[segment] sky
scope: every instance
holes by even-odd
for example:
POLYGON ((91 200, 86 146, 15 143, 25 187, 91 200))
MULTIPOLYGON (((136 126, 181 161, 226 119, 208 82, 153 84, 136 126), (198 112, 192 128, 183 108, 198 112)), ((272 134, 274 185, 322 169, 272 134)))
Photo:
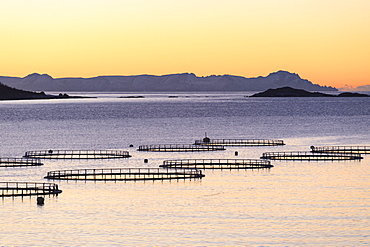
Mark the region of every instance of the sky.
POLYGON ((309 80, 315 84, 338 87, 354 87, 370 84, 370 0, 180 0, 24 0, 0 0, 0 75, 24 77, 32 73, 48 74, 55 78, 68 77, 92 77, 102 75, 131 75, 148 74, 159 75, 179 73, 193 73, 198 76, 219 75, 227 74, 248 77, 266 76, 270 73, 283 70, 299 74, 301 78, 309 80))

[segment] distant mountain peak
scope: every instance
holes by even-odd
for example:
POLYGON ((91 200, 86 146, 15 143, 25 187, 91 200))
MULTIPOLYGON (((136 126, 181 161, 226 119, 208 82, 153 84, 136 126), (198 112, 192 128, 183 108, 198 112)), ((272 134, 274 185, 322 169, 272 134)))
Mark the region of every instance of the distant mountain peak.
POLYGON ((280 70, 279 71, 271 73, 266 77, 274 77, 276 76, 281 78, 282 77, 292 77, 292 78, 296 77, 297 79, 301 79, 301 78, 298 74, 289 72, 288 71, 280 70))
POLYGON ((30 74, 24 77, 23 79, 30 78, 44 77, 45 78, 53 79, 50 75, 46 74, 45 74, 34 73, 30 74))
POLYGON ((270 75, 279 74, 294 75, 298 75, 298 74, 283 70, 278 70, 278 71, 270 73, 270 75))

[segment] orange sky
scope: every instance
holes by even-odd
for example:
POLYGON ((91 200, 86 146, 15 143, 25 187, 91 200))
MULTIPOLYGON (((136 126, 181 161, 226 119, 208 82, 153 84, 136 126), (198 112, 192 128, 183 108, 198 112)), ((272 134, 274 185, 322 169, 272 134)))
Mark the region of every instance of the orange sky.
POLYGON ((231 74, 248 77, 265 76, 272 72, 284 70, 298 74, 316 84, 341 87, 345 85, 356 86, 370 84, 370 0, 258 0, 190 0, 184 1, 170 0, 34 0, 2 1, 0 11, 0 55, 0 75, 23 77, 33 72, 49 74, 55 78, 64 77, 91 77, 99 75, 122 75, 153 74, 157 75, 188 72, 199 76, 231 74))

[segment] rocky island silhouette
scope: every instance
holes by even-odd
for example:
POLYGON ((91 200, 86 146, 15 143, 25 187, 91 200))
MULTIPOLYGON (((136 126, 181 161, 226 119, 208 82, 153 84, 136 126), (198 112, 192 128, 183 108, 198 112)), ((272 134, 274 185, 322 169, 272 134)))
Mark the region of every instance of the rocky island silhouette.
POLYGON ((16 89, 3 84, 0 81, 0 100, 19 100, 40 99, 57 99, 78 98, 84 98, 86 97, 78 96, 69 96, 68 94, 64 93, 65 94, 60 93, 59 95, 50 95, 46 94, 43 92, 34 92, 16 89))
POLYGON ((369 97, 369 95, 365 94, 356 93, 344 92, 337 95, 318 92, 310 92, 305 90, 292 88, 293 87, 280 87, 282 88, 270 89, 266 90, 266 91, 254 94, 249 97, 369 97))

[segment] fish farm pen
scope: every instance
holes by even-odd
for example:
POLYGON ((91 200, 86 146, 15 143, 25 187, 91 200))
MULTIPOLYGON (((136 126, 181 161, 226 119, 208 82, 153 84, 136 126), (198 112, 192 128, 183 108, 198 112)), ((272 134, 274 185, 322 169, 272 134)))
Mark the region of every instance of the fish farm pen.
POLYGON ((276 146, 285 145, 283 141, 284 140, 280 140, 250 139, 213 139, 205 138, 202 140, 196 140, 194 144, 197 145, 205 145, 226 146, 276 146))
POLYGON ((53 183, 44 183, 22 182, 0 182, 0 197, 24 196, 43 195, 56 195, 62 192, 63 191, 59 190, 58 185, 53 183))
POLYGON ((152 168, 115 168, 109 169, 106 168, 102 169, 89 169, 67 170, 51 171, 43 178, 50 179, 73 180, 80 180, 103 181, 122 181, 145 180, 158 180, 181 179, 203 178, 202 177, 206 176, 202 174, 202 171, 195 169, 174 169, 152 168))
POLYGON ((181 160, 167 160, 163 161, 163 165, 160 165, 160 167, 172 168, 203 169, 256 169, 269 168, 273 167, 269 160, 249 159, 183 159, 181 160))
POLYGON ((353 160, 357 160, 362 159, 361 155, 359 154, 354 154, 330 153, 332 154, 324 153, 323 153, 301 152, 267 152, 262 154, 261 159, 281 160, 285 160, 316 161, 320 161, 353 160))
POLYGON ((311 146, 311 151, 317 153, 353 153, 366 154, 370 154, 370 146, 325 146, 319 147, 311 146))
POLYGON ((155 145, 140 145, 138 149, 138 151, 142 151, 163 152, 192 152, 211 151, 219 151, 224 150, 226 149, 222 146, 212 147, 214 146, 203 146, 188 144, 159 144, 155 145))
POLYGON ((11 167, 30 166, 40 166, 44 164, 42 163, 41 163, 40 159, 19 158, 0 158, 0 167, 11 167))
POLYGON ((40 151, 27 151, 23 157, 29 158, 48 159, 110 159, 127 158, 131 157, 127 151, 117 150, 42 150, 40 151))

